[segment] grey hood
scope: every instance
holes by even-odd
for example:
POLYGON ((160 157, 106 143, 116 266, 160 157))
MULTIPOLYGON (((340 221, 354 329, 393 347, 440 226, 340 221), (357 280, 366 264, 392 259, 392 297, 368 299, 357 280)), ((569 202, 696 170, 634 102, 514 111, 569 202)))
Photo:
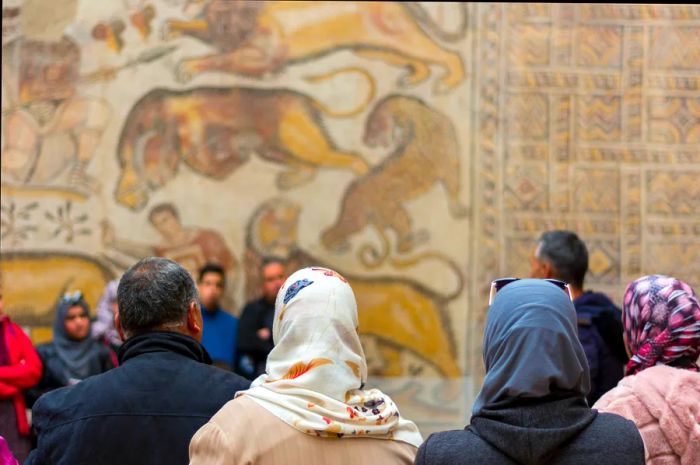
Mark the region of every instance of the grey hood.
POLYGON ((531 465, 549 463, 554 455, 560 452, 563 446, 581 434, 597 416, 597 411, 589 409, 583 396, 559 399, 553 398, 545 402, 541 399, 528 401, 521 399, 513 406, 504 405, 482 410, 479 416, 472 418, 469 429, 473 429, 479 436, 493 447, 516 463, 524 465, 531 465))
POLYGON ((576 313, 573 304, 566 293, 552 283, 536 279, 525 279, 506 285, 496 296, 488 311, 483 344, 483 356, 486 374, 482 388, 475 401, 472 412, 477 417, 483 408, 491 409, 510 399, 536 399, 556 395, 560 397, 585 397, 590 389, 589 369, 584 350, 578 338, 576 313))
POLYGON ((527 279, 508 284, 498 293, 489 309, 484 333, 483 354, 486 371, 484 383, 473 407, 472 428, 488 443, 520 465, 548 463, 548 457, 565 443, 580 434, 592 422, 597 413, 588 407, 585 397, 590 388, 589 371, 586 356, 578 338, 575 308, 567 294, 555 285, 543 280, 527 279))

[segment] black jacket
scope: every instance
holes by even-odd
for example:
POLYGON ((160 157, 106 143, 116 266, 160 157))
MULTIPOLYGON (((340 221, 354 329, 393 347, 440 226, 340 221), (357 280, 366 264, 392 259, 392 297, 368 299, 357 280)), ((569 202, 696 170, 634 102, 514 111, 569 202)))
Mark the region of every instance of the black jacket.
POLYGON ((590 371, 591 389, 587 397, 589 405, 592 405, 606 392, 615 387, 624 375, 624 368, 627 362, 627 356, 623 338, 623 328, 621 320, 621 312, 605 294, 586 291, 573 302, 577 313, 579 339, 585 351, 590 371))
POLYGON ((244 308, 238 326, 238 343, 237 348, 238 358, 236 369, 237 373, 249 379, 254 379, 265 372, 267 356, 274 347, 271 335, 268 340, 261 340, 256 332, 263 328, 269 329, 271 334, 275 309, 274 304, 269 303, 263 298, 249 302, 244 308))
POLYGON ((38 447, 25 463, 31 465, 47 464, 56 465, 175 465, 188 463, 188 448, 191 437, 203 425, 238 391, 248 388, 249 382, 236 375, 211 366, 211 360, 202 346, 192 338, 175 333, 155 332, 133 337, 125 342, 119 350, 120 366, 101 375, 91 377, 74 386, 55 390, 41 397, 33 408, 33 422, 38 434, 38 447))
POLYGON ((414 465, 591 465, 644 465, 644 446, 640 435, 634 423, 614 414, 599 413, 586 407, 584 399, 571 399, 522 401, 501 409, 484 411, 481 415, 472 418, 471 424, 463 430, 432 434, 419 449, 414 465))
MULTIPOLYGON (((43 367, 41 380, 37 386, 25 392, 25 400, 28 408, 32 408, 37 399, 46 393, 51 391, 71 384, 66 371, 65 365, 58 355, 54 343, 49 343, 38 346, 36 350, 42 362, 43 367)), ((99 344, 95 344, 94 349, 94 355, 91 359, 89 367, 89 376, 98 375, 114 368, 109 350, 104 346, 99 344)))

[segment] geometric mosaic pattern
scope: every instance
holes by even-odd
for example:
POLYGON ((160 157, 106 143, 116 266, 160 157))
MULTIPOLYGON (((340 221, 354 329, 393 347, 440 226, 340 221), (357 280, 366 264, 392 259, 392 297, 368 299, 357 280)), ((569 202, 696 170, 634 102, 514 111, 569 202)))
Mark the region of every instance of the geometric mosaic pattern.
MULTIPOLYGON (((479 53, 476 72, 479 116, 475 157, 477 191, 481 200, 475 219, 477 226, 473 305, 484 310, 484 283, 497 276, 526 276, 535 238, 545 229, 566 228, 577 231, 589 245, 590 265, 586 286, 608 292, 619 301, 624 287, 630 280, 650 272, 671 273, 700 287, 700 10, 698 6, 567 4, 478 4, 479 53), (507 60, 499 59, 498 50, 506 50, 507 60)), ((475 369, 481 365, 477 341, 473 361, 475 369)))

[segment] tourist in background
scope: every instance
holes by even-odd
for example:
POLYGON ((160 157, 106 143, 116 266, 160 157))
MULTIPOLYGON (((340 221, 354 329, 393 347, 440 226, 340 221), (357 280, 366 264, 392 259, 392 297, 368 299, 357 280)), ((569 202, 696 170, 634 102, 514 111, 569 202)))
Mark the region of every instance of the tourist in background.
POLYGON ((640 278, 627 286, 623 302, 623 318, 625 342, 631 357, 627 367, 627 374, 616 387, 601 398, 594 407, 601 411, 616 413, 636 422, 646 446, 646 464, 651 465, 688 465, 700 463, 700 375, 697 361, 700 353, 700 307, 697 296, 691 287, 683 281, 667 276, 655 275, 640 278))
POLYGON ((577 316, 578 335, 587 359, 590 373, 591 389, 587 397, 589 405, 593 405, 598 398, 616 385, 623 375, 627 358, 622 337, 621 311, 605 294, 588 290, 584 292, 584 281, 589 265, 588 251, 586 245, 574 232, 561 230, 545 232, 540 238, 531 257, 531 277, 544 279, 553 278, 569 283, 577 316))
POLYGON ((8 315, 4 313, 2 294, 0 288, 0 434, 8 443, 11 451, 20 462, 25 461, 31 446, 30 429, 26 413, 24 394, 25 390, 34 386, 39 381, 42 371, 41 361, 30 340, 18 325, 12 322, 8 315))
POLYGON ((26 393, 27 404, 30 408, 41 395, 55 389, 75 384, 91 376, 102 373, 114 367, 109 349, 90 337, 90 324, 89 308, 81 293, 77 291, 63 296, 57 305, 53 329, 53 338, 52 342, 38 346, 37 351, 42 362, 43 368, 41 379, 38 385, 26 393))
POLYGON ((92 337, 110 349, 110 354, 114 365, 118 365, 116 353, 121 345, 122 341, 114 325, 114 318, 118 309, 117 298, 118 280, 113 280, 106 285, 102 295, 97 305, 96 314, 96 319, 92 324, 92 337))
POLYGON ((281 260, 273 257, 264 259, 261 268, 262 282, 261 297, 250 302, 244 307, 239 324, 238 343, 238 359, 237 372, 251 380, 256 378, 265 372, 266 358, 274 346, 272 336, 272 330, 275 308, 275 299, 286 278, 286 272, 285 263, 281 260))
POLYGON ((236 357, 238 329, 238 319, 224 310, 221 306, 221 302, 225 289, 226 278, 224 270, 221 266, 212 263, 206 265, 199 271, 198 288, 202 310, 203 327, 202 344, 212 358, 214 365, 230 371, 234 369, 236 357))

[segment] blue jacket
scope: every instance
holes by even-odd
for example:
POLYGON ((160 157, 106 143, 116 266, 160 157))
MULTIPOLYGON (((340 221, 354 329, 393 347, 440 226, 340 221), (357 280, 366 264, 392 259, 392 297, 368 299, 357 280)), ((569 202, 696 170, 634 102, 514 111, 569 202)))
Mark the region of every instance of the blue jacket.
POLYGON ((119 349, 120 366, 103 374, 89 378, 73 386, 52 391, 39 399, 33 408, 33 422, 38 434, 38 448, 32 452, 26 464, 77 465, 99 464, 104 465, 186 465, 188 461, 188 448, 191 437, 203 425, 238 391, 248 388, 249 382, 234 374, 210 366, 211 359, 201 345, 190 337, 175 333, 153 332, 129 338, 119 349))
POLYGON ((589 405, 593 405, 603 394, 615 387, 624 375, 624 369, 627 359, 623 338, 623 329, 621 321, 621 312, 605 294, 586 291, 573 302, 577 313, 579 338, 584 350, 589 364, 591 383, 591 390, 587 398, 589 405))
POLYGON ((210 311, 202 306, 203 330, 201 343, 209 354, 215 364, 224 364, 231 372, 235 368, 238 328, 238 319, 220 308, 210 311))

